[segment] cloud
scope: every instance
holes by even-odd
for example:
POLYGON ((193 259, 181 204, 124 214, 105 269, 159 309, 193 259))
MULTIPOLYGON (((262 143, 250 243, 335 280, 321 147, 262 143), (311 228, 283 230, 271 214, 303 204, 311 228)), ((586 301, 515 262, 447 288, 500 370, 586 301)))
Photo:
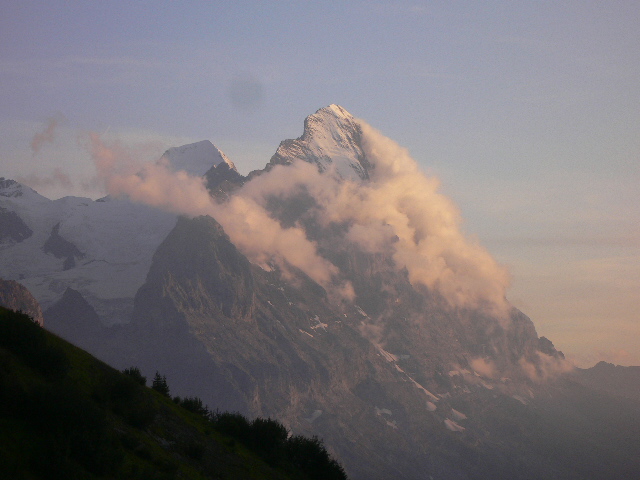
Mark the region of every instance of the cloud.
POLYGON ((460 213, 450 200, 438 192, 439 181, 422 173, 408 151, 361 121, 362 131, 362 146, 368 161, 374 166, 368 182, 337 181, 330 171, 320 175, 314 167, 298 162, 261 177, 254 191, 265 199, 269 194, 284 197, 300 191, 306 191, 317 202, 319 218, 326 224, 333 222, 347 224, 349 228, 346 238, 368 252, 390 252, 398 269, 406 268, 412 283, 421 284, 440 293, 453 307, 479 309, 504 318, 511 309, 504 296, 509 283, 509 275, 483 247, 462 235, 460 213))
POLYGON ((505 293, 509 283, 508 272, 496 262, 487 251, 475 242, 465 237, 461 230, 461 219, 457 208, 448 198, 438 192, 439 182, 435 178, 426 176, 404 148, 363 123, 363 147, 369 161, 375 165, 372 184, 369 190, 367 216, 361 220, 379 229, 380 224, 391 226, 398 240, 394 245, 396 264, 408 269, 410 281, 421 283, 440 292, 451 305, 466 308, 486 308, 495 314, 503 316, 510 310, 505 298, 505 293))
POLYGON ((297 224, 284 228, 268 211, 269 202, 275 198, 291 200, 302 194, 312 198, 311 213, 325 226, 335 223, 346 225, 348 231, 343 239, 366 251, 391 254, 398 270, 407 269, 412 284, 420 284, 440 293, 452 307, 481 310, 505 319, 511 308, 504 298, 509 279, 507 271, 496 263, 487 251, 462 233, 460 214, 452 202, 438 191, 439 181, 424 174, 406 150, 361 121, 363 153, 373 166, 369 181, 358 182, 343 180, 333 171, 320 173, 315 165, 303 162, 277 166, 253 179, 235 192, 228 202, 219 204, 210 198, 203 179, 172 171, 165 164, 149 163, 137 168, 130 153, 116 144, 106 146, 97 134, 91 134, 91 148, 98 172, 108 192, 115 195, 126 195, 133 200, 187 215, 211 215, 221 224, 236 246, 253 262, 266 268, 273 262, 287 274, 289 265, 298 268, 326 289, 339 292, 343 298, 354 298, 353 289, 341 276, 337 267, 319 254, 316 243, 308 239, 303 227, 297 224))
POLYGON ((98 174, 98 179, 104 183, 105 190, 110 194, 116 196, 125 195, 133 201, 161 208, 168 211, 193 215, 204 215, 210 213, 211 201, 205 186, 203 178, 190 176, 184 171, 173 172, 165 164, 157 163, 146 163, 140 168, 134 160, 129 150, 118 143, 106 144, 101 138, 99 134, 91 133, 89 137, 91 152, 98 174))
POLYGON ((56 130, 62 120, 61 117, 52 117, 47 120, 46 125, 43 130, 36 132, 32 138, 30 144, 33 155, 38 154, 44 145, 48 143, 53 143, 54 141, 56 130))
POLYGON ((106 191, 115 196, 125 196, 134 201, 161 208, 168 211, 191 216, 210 215, 220 223, 231 240, 250 261, 268 269, 270 263, 275 263, 287 276, 291 266, 300 270, 331 293, 341 298, 353 299, 353 287, 338 278, 338 269, 330 262, 319 255, 315 243, 307 239, 304 231, 298 227, 284 228, 268 214, 267 210, 255 199, 261 199, 259 182, 233 196, 227 203, 217 204, 207 192, 204 178, 192 176, 183 171, 173 171, 165 162, 145 163, 140 167, 134 159, 130 150, 115 142, 106 143, 99 134, 93 133, 89 135, 90 151, 96 167, 98 180, 103 184, 106 191))
POLYGON ((497 373, 496 367, 494 363, 490 359, 480 358, 476 358, 471 360, 470 365, 473 370, 481 376, 487 378, 492 379, 496 377, 497 373))
POLYGON ((368 252, 390 252, 398 269, 407 268, 411 282, 421 284, 439 292, 454 307, 480 309, 501 317, 506 317, 511 308, 504 297, 510 279, 506 269, 498 265, 488 252, 475 242, 466 238, 460 228, 461 220, 458 210, 448 198, 438 192, 439 181, 422 173, 408 151, 361 121, 363 152, 374 167, 370 181, 359 183, 341 180, 330 171, 320 174, 315 166, 304 162, 295 162, 291 165, 278 167, 248 183, 238 194, 252 197, 257 204, 264 205, 270 197, 289 198, 302 192, 311 196, 317 204, 317 214, 324 223, 345 223, 350 226, 345 238, 368 252))
POLYGON ((533 382, 540 383, 555 378, 564 373, 569 372, 575 368, 571 362, 561 357, 551 356, 536 350, 537 362, 532 362, 522 357, 518 362, 522 372, 533 382))

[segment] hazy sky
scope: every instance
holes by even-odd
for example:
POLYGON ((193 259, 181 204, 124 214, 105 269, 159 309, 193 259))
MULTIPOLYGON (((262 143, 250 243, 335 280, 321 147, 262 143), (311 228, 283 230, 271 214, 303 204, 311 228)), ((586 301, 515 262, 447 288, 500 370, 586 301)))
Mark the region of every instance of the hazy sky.
POLYGON ((99 1, 1 1, 0 5, 0 176, 19 179, 53 199, 67 192, 94 197, 100 194, 89 185, 94 170, 86 145, 87 132, 97 132, 136 148, 143 161, 158 156, 168 147, 208 138, 226 153, 242 173, 264 166, 283 139, 301 135, 304 117, 333 102, 338 103, 408 149, 426 171, 440 178, 443 191, 459 205, 466 227, 513 275, 509 299, 532 318, 538 330, 582 366, 603 359, 616 363, 640 365, 640 28, 640 1, 444 1, 440 2, 370 1, 226 1, 222 2, 99 1))

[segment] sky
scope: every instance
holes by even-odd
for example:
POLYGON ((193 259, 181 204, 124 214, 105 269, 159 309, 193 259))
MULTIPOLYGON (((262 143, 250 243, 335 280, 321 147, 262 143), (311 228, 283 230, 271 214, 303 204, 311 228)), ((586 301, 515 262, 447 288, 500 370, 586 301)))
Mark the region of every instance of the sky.
POLYGON ((454 1, 238 1, 198 2, 176 1, 0 1, 0 176, 20 180, 51 199, 70 194, 95 198, 103 194, 97 186, 87 138, 93 132, 130 147, 142 161, 158 158, 168 148, 208 138, 244 173, 263 167, 283 140, 300 136, 305 116, 335 102, 403 146, 428 174, 440 178, 441 190, 460 208, 466 234, 477 239, 511 274, 508 299, 532 319, 537 329, 579 366, 590 366, 601 360, 624 365, 640 365, 640 28, 639 1, 454 1))

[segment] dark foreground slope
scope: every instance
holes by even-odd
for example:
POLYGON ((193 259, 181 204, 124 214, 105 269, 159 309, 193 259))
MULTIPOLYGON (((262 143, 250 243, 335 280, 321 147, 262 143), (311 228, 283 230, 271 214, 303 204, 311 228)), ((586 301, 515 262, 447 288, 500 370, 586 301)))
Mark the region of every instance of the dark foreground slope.
POLYGON ((178 403, 193 407, 190 412, 156 391, 141 385, 138 377, 122 374, 68 343, 46 332, 27 316, 0 308, 0 477, 16 479, 94 479, 104 478, 141 479, 303 479, 328 478, 346 478, 337 464, 328 458, 322 444, 316 440, 299 437, 286 438, 286 430, 275 421, 259 420, 249 423, 241 415, 217 413, 207 418, 200 402, 193 398, 178 403))

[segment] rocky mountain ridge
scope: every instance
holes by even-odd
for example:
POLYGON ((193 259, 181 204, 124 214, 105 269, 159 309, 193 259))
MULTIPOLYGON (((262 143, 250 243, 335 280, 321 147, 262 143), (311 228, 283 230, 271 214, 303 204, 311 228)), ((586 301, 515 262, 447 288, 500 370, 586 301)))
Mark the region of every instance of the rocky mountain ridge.
POLYGON ((589 387, 612 395, 636 400, 640 401, 640 366, 623 366, 601 361, 591 368, 583 369, 577 369, 572 373, 575 380, 579 383, 589 387))

